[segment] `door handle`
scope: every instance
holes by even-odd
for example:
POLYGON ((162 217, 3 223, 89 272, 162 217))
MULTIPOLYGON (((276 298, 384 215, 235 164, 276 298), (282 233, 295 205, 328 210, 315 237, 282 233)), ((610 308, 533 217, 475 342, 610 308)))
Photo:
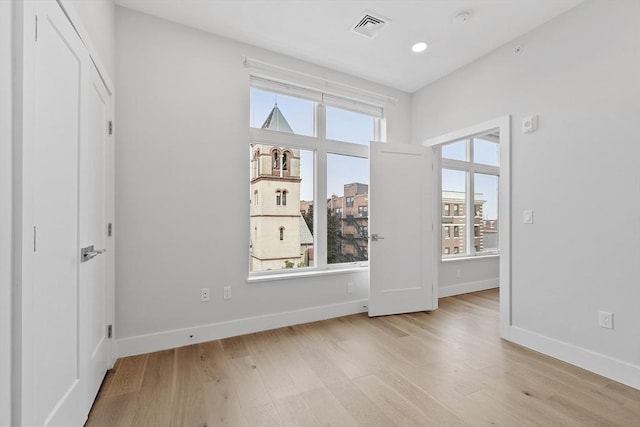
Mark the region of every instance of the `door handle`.
POLYGON ((371 233, 370 238, 372 241, 376 241, 384 239, 384 237, 382 237, 377 234, 372 234, 371 233))
POLYGON ((85 262, 91 259, 92 259, 98 255, 106 252, 106 248, 104 249, 100 249, 98 250, 94 249, 94 245, 90 245, 81 249, 81 262, 85 262))

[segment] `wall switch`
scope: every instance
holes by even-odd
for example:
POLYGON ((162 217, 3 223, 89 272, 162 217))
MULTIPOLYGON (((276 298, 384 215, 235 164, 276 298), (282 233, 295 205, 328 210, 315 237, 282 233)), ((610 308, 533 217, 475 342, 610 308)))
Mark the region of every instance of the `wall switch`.
POLYGON ((201 291, 201 302, 208 302, 210 299, 210 289, 208 288, 202 288, 201 291))
POLYGON ((232 298, 231 293, 231 287, 229 286, 225 286, 223 289, 223 298, 226 299, 230 299, 232 298))
POLYGON ((523 213, 523 223, 528 224, 533 224, 533 211, 531 210, 524 210, 523 213))
POLYGON ((353 292, 353 284, 352 282, 348 282, 347 285, 347 292, 348 294, 352 294, 353 292))
POLYGON ((612 329, 613 329, 613 313, 601 311, 599 311, 599 326, 603 328, 612 329))
POLYGON ((538 126, 538 116, 536 115, 532 115, 534 116, 529 116, 524 118, 522 122, 522 132, 525 133, 531 133, 537 130, 538 126))

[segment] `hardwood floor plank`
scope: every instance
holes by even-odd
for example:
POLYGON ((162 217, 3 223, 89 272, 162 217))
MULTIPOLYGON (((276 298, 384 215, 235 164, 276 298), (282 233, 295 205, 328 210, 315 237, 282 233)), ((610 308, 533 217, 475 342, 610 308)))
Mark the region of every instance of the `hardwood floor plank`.
POLYGON ((118 360, 117 364, 114 368, 114 374, 110 386, 104 392, 105 395, 114 396, 139 391, 141 386, 148 357, 148 355, 136 356, 126 357, 118 360))
POLYGON ((145 372, 138 395, 137 404, 134 417, 132 423, 133 426, 170 426, 172 417, 172 406, 174 383, 175 349, 148 354, 145 372))
POLYGON ((247 422, 245 418, 236 393, 229 379, 220 378, 216 380, 203 384, 204 403, 206 414, 207 427, 225 427, 248 426, 247 422))
POLYGON ((191 345, 176 349, 174 373, 174 386, 172 403, 173 407, 173 416, 171 425, 176 426, 206 426, 206 412, 204 404, 204 398, 202 386, 204 375, 200 361, 200 351, 198 345, 191 345))

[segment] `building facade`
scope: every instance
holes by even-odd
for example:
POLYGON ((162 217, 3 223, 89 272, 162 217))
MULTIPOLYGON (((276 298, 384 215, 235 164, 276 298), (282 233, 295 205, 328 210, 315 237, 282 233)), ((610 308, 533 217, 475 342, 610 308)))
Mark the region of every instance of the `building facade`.
MULTIPOLYGON (((251 169, 250 192, 251 197, 250 216, 250 271, 276 270, 286 268, 307 266, 313 263, 312 256, 313 237, 300 213, 300 154, 298 149, 260 144, 251 144, 251 169)), ((294 133, 276 104, 261 128, 294 133)))

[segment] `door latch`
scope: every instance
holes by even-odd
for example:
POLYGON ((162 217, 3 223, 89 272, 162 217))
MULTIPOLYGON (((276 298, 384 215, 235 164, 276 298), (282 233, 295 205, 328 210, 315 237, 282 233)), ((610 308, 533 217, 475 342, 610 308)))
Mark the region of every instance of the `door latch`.
POLYGON ((96 250, 94 249, 94 245, 90 245, 81 249, 81 262, 85 262, 97 256, 98 255, 106 252, 106 249, 102 249, 96 250))
POLYGON ((377 234, 371 234, 370 239, 373 241, 383 240, 385 238, 383 237, 382 237, 377 234))

